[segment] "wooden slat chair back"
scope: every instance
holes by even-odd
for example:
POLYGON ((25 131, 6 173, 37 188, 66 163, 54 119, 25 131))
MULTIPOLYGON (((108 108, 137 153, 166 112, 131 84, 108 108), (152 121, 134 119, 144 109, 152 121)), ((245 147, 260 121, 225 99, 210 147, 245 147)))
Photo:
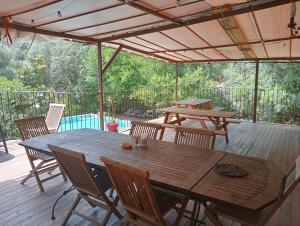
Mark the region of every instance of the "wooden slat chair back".
POLYGON ((231 219, 242 224, 243 225, 247 225, 251 226, 253 225, 257 226, 261 226, 265 225, 279 208, 286 199, 292 192, 296 187, 300 179, 300 156, 298 156, 295 163, 283 176, 282 183, 282 189, 280 194, 277 200, 273 203, 268 206, 257 212, 253 212, 245 210, 238 208, 231 208, 221 205, 216 204, 212 204, 204 211, 208 217, 214 224, 218 226, 222 225, 218 218, 218 215, 231 219))
POLYGON ((58 104, 50 103, 50 106, 47 114, 46 119, 45 121, 50 133, 57 132, 59 128, 62 116, 63 116, 65 107, 65 104, 58 104))
MULTIPOLYGON (((57 176, 62 175, 66 182, 66 178, 64 174, 59 172, 59 173, 50 176, 42 180, 39 178, 39 174, 48 172, 52 172, 59 166, 56 161, 54 157, 44 154, 28 148, 25 148, 27 156, 29 160, 32 169, 28 175, 21 181, 21 184, 25 184, 28 179, 34 176, 38 184, 40 191, 43 192, 44 190, 42 183, 47 180, 51 179, 57 176), (41 160, 38 165, 34 165, 34 161, 41 160)), ((40 136, 49 134, 47 126, 45 122, 45 116, 41 116, 39 117, 35 117, 23 119, 16 120, 15 122, 19 131, 21 137, 23 141, 29 139, 40 136)))
MULTIPOLYGON (((152 225, 162 226, 166 225, 163 219, 163 215, 167 212, 166 211, 162 212, 162 207, 160 206, 153 189, 150 184, 149 175, 147 171, 122 163, 112 160, 106 157, 101 157, 101 159, 104 163, 108 171, 111 178, 113 184, 128 215, 128 219, 124 225, 128 225, 131 223, 135 225, 142 225, 137 222, 138 218, 139 219, 151 224, 152 225)), ((168 208, 168 211, 178 203, 177 201, 172 200, 168 194, 168 203, 171 207, 168 208)), ((163 194, 159 198, 164 199, 163 194)), ((178 214, 177 220, 181 218, 178 214)))
POLYGON ((51 150, 59 164, 60 164, 67 176, 79 193, 75 201, 75 206, 73 205, 66 218, 63 225, 67 223, 72 214, 76 214, 89 220, 99 225, 99 222, 92 220, 76 211, 75 209, 80 200, 84 199, 88 202, 101 207, 108 210, 106 217, 105 217, 102 225, 105 225, 109 219, 112 213, 116 213, 117 217, 121 218, 120 214, 115 208, 118 202, 118 197, 113 202, 109 199, 105 192, 112 188, 112 184, 111 183, 108 175, 105 170, 105 169, 97 171, 96 175, 86 162, 84 154, 76 152, 66 149, 52 145, 48 145, 49 149, 51 150), (93 200, 94 197, 97 201, 93 200))
MULTIPOLYGON (((47 126, 45 122, 45 117, 43 116, 38 116, 40 117, 35 117, 23 119, 20 119, 15 121, 19 131, 21 137, 23 141, 26 140, 36 137, 44 135, 49 134, 49 132, 47 126)), ((36 151, 29 149, 27 149, 30 155, 32 156, 38 154, 36 151)))
POLYGON ((105 197, 105 191, 102 191, 100 186, 97 186, 97 182, 95 179, 91 170, 87 165, 85 160, 85 156, 81 153, 76 152, 68 150, 55 146, 49 145, 49 147, 56 159, 60 164, 69 179, 72 183, 75 188, 80 191, 96 197, 105 197))
POLYGON ((161 128, 162 127, 158 124, 135 121, 132 121, 131 124, 130 136, 131 135, 135 136, 143 134, 148 134, 147 138, 150 139, 156 139, 157 137, 158 132, 161 128))
POLYGON ((214 147, 216 135, 215 135, 214 131, 192 128, 181 127, 177 127, 175 130, 176 132, 175 136, 174 143, 198 147, 206 149, 213 149, 214 147))

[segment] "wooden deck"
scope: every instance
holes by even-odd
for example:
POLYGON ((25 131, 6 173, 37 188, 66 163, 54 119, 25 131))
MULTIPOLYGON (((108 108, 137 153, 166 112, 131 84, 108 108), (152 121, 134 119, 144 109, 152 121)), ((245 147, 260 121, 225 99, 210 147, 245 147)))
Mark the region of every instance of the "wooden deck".
MULTIPOLYGON (((71 185, 67 182, 66 184, 60 177, 45 183, 45 193, 40 193, 37 185, 34 179, 30 179, 25 186, 20 184, 20 180, 26 175, 29 170, 29 163, 22 147, 17 144, 20 141, 8 141, 9 155, 0 152, 0 225, 60 225, 75 196, 76 192, 71 192, 60 201, 56 209, 56 220, 52 221, 50 218, 51 214, 51 208, 54 202, 59 195, 71 185)), ((283 125, 257 124, 243 122, 239 125, 233 124, 229 126, 229 136, 230 142, 226 146, 225 138, 221 136, 217 138, 216 145, 217 149, 244 155, 254 156, 271 159, 285 170, 293 163, 297 155, 300 154, 300 127, 287 126, 283 125)), ((274 216, 268 224, 270 226, 296 226, 300 225, 300 187, 299 185, 293 193, 274 216)), ((104 214, 101 210, 97 212, 86 203, 81 203, 80 208, 83 212, 100 217, 104 214)), ((85 221, 77 217, 71 217, 68 225, 89 225, 89 222, 85 221)), ((167 129, 164 140, 173 141, 175 132, 171 129, 167 129)), ((198 122, 189 120, 183 123, 192 126, 199 127, 198 122)), ((228 226, 239 225, 228 220, 222 219, 223 224, 228 226)), ((167 221, 171 223, 174 216, 174 212, 170 212, 167 217, 167 221)), ((109 225, 115 224, 116 218, 111 218, 109 225)), ((182 225, 189 225, 189 221, 183 220, 182 225)), ((208 226, 213 225, 208 222, 208 226)))

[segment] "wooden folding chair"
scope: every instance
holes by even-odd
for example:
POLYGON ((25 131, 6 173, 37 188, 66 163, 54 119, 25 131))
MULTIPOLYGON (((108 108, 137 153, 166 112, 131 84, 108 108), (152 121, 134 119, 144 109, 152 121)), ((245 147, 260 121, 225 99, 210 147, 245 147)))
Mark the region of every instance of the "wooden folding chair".
POLYGON ((76 152, 52 145, 48 145, 49 148, 53 153, 55 157, 60 164, 69 179, 77 190, 78 194, 62 225, 66 225, 68 221, 72 214, 82 217, 97 225, 105 226, 113 212, 120 220, 122 217, 121 215, 116 208, 118 204, 118 196, 114 199, 108 197, 105 192, 112 188, 112 185, 108 175, 105 169, 91 169, 86 163, 84 154, 76 152), (75 210, 81 199, 85 200, 93 207, 100 207, 106 210, 107 212, 102 222, 101 223, 94 219, 90 217, 86 216, 79 212, 75 210))
POLYGON ((130 135, 135 135, 133 136, 144 134, 148 134, 148 139, 155 139, 157 138, 157 134, 161 127, 159 124, 149 123, 137 121, 132 121, 131 124, 130 135))
POLYGON ((54 133, 58 131, 60 125, 61 119, 63 115, 65 107, 65 104, 58 104, 50 103, 50 106, 47 114, 46 119, 45 121, 47 126, 50 133, 54 133))
POLYGON ((178 127, 175 129, 176 133, 174 143, 197 147, 207 149, 213 149, 214 147, 216 136, 214 132, 215 131, 200 129, 194 128, 178 127))
MULTIPOLYGON (((176 127, 175 129, 176 133, 175 136, 174 143, 180 144, 197 147, 207 149, 213 149, 214 147, 215 140, 216 136, 214 132, 215 131, 201 129, 193 128, 180 127, 176 127)), ((183 216, 191 220, 191 225, 195 224, 193 223, 197 221, 198 221, 198 217, 200 210, 201 205, 204 201, 192 196, 191 199, 194 202, 192 210, 185 210, 185 215, 183 216)), ((202 223, 202 219, 200 222, 202 223)))
MULTIPOLYGON (((133 167, 129 165, 118 162, 102 156, 101 159, 104 163, 107 169, 113 184, 126 211, 128 216, 124 225, 127 226, 131 223, 138 226, 143 225, 137 221, 140 220, 146 223, 150 223, 152 225, 163 226, 167 225, 163 219, 163 216, 173 208, 174 208, 177 203, 181 203, 184 209, 187 201, 181 197, 168 193, 160 189, 153 189, 150 184, 149 175, 147 171, 133 167)), ((178 214, 175 224, 176 226, 180 221, 183 211, 178 214)))
MULTIPOLYGON (((23 184, 31 177, 35 177, 38 185, 41 192, 45 191, 44 190, 42 183, 57 176, 62 175, 66 182, 67 180, 63 172, 52 175, 44 179, 40 179, 39 175, 47 172, 50 173, 59 166, 54 157, 49 155, 44 154, 28 148, 25 148, 26 153, 32 169, 28 175, 20 183, 23 184), (36 166, 35 161, 40 161, 36 166)), ((21 137, 23 141, 31 138, 43 135, 49 134, 47 126, 45 123, 45 116, 37 117, 17 120, 15 121, 19 131, 21 137)))
POLYGON ((228 218, 245 226, 261 226, 265 225, 286 199, 296 187, 300 179, 300 156, 298 156, 294 165, 289 169, 287 173, 283 175, 282 184, 282 189, 280 194, 277 200, 273 203, 259 211, 251 211, 246 209, 240 208, 229 207, 224 205, 216 204, 213 203, 206 208, 205 213, 212 222, 217 226, 221 226, 222 224, 217 216, 221 216, 227 218, 228 218))

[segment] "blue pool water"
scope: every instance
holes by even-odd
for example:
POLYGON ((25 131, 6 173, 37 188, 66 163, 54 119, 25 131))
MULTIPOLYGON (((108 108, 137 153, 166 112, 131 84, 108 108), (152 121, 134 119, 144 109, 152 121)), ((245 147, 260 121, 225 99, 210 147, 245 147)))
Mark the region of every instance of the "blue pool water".
MULTIPOLYGON (((60 131, 65 131, 70 130, 83 128, 100 129, 100 118, 98 115, 94 114, 84 114, 82 115, 70 116, 62 118, 61 123, 59 130, 60 131)), ((125 128, 130 127, 131 121, 129 120, 119 119, 115 119, 118 124, 118 128, 121 129, 125 128)), ((105 130, 106 132, 107 130, 106 124, 110 122, 111 122, 111 117, 104 116, 104 120, 105 130)))

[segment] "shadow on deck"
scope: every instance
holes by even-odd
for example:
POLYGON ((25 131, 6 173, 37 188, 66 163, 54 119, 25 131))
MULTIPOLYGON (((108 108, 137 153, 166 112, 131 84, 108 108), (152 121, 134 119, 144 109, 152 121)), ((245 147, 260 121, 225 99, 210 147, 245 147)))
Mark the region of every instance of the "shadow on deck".
MULTIPOLYGON (((73 200, 74 200, 76 193, 72 192, 65 196, 57 206, 56 211, 56 220, 51 221, 51 208, 54 202, 59 195, 71 185, 67 182, 66 184, 61 177, 49 181, 45 183, 45 193, 40 193, 37 185, 34 179, 30 179, 24 187, 20 182, 30 169, 29 163, 23 148, 18 145, 18 140, 7 141, 10 154, 8 156, 0 151, 0 225, 60 225, 73 200)), ((300 127, 282 125, 260 124, 255 124, 247 122, 243 122, 238 125, 232 124, 229 128, 229 135, 230 143, 226 145, 224 137, 218 137, 216 141, 216 149, 222 150, 239 154, 271 159, 286 171, 295 160, 296 156, 300 154, 300 127)), ((286 201, 268 224, 270 226, 296 226, 300 225, 300 187, 298 187, 286 201)), ((97 212, 83 201, 78 207, 84 212, 101 218, 103 214, 101 210, 97 212)), ((69 225, 89 225, 89 222, 85 221, 75 216, 69 220, 69 225)), ((164 139, 168 141, 173 141, 175 133, 172 129, 167 129, 165 135, 164 139)), ((198 122, 191 120, 184 122, 185 125, 199 127, 198 122)), ((225 226, 239 225, 227 220, 221 219, 225 226)), ((174 211, 167 215, 168 222, 171 222, 174 217, 174 211)), ((113 217, 108 224, 111 225, 117 220, 113 217)), ((183 220, 182 225, 189 225, 189 222, 183 220)), ((206 225, 210 226, 213 224, 209 223, 206 225)))

